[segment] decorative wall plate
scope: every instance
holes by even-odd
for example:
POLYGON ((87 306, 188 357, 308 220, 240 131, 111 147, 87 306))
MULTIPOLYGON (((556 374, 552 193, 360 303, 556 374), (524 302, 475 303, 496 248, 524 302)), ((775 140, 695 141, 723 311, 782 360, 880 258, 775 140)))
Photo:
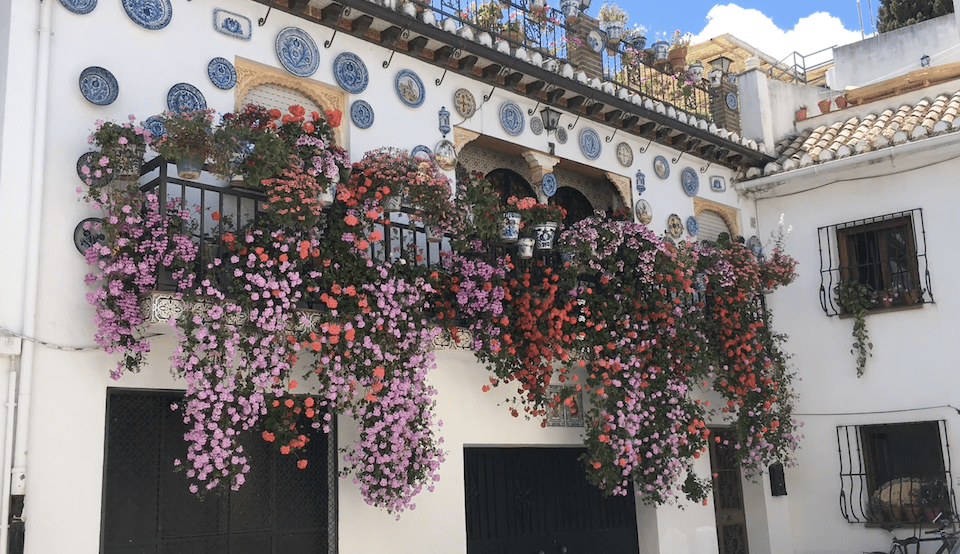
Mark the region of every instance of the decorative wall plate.
POLYGON ((561 144, 565 144, 568 139, 568 135, 566 129, 562 127, 558 127, 555 133, 557 141, 561 144))
POLYGON ((652 221, 652 210, 651 206, 647 200, 641 199, 637 201, 635 208, 635 216, 640 223, 647 225, 652 221))
POLYGON ((543 124, 541 118, 537 116, 533 116, 530 121, 530 127, 532 132, 536 135, 540 135, 544 129, 543 124))
POLYGON ((195 87, 187 83, 178 83, 169 90, 167 97, 167 106, 169 110, 175 113, 180 113, 204 109, 206 109, 207 105, 204 97, 200 91, 195 87))
POLYGON ((732 110, 737 110, 738 106, 738 99, 736 94, 732 92, 728 92, 725 97, 725 102, 727 107, 732 110))
POLYGON ((591 128, 584 128, 580 131, 579 140, 581 150, 588 159, 594 160, 598 158, 601 152, 601 140, 597 132, 591 128))
POLYGON ((755 256, 759 258, 763 256, 763 248, 762 243, 758 236, 752 235, 748 240, 746 245, 755 256))
POLYGON ((159 138, 167 134, 163 125, 163 119, 159 116, 155 115, 146 119, 143 124, 144 129, 148 130, 151 134, 151 138, 159 138))
POLYGON ((669 164, 664 156, 659 155, 654 158, 653 164, 655 173, 660 179, 665 179, 669 176, 670 170, 669 164))
POLYGON ((351 120, 358 128, 365 129, 370 128, 374 121, 375 115, 371 105, 367 102, 363 100, 356 100, 351 104, 350 111, 351 120))
POLYGON ((207 68, 208 76, 213 84, 218 88, 225 90, 233 88, 237 80, 237 76, 236 71, 232 63, 221 57, 217 57, 210 61, 207 68))
POLYGON ((336 57, 334 61, 334 76, 339 86, 347 93, 356 94, 363 92, 367 88, 369 81, 369 73, 363 61, 355 54, 348 52, 343 52, 336 57))
POLYGON ((397 74, 395 78, 395 88, 402 102, 408 106, 415 108, 420 107, 423 103, 425 99, 425 91, 423 83, 416 73, 407 69, 402 69, 397 74))
POLYGON ((604 40, 601 34, 598 30, 595 29, 590 31, 587 37, 588 42, 589 46, 594 52, 599 53, 603 50, 604 44, 604 40))
POLYGON ((556 178, 553 173, 548 173, 544 175, 541 184, 541 188, 544 194, 548 197, 553 197, 557 191, 558 186, 556 178))
POLYGON ((430 158, 428 157, 433 154, 430 148, 424 145, 418 145, 411 150, 411 156, 413 157, 430 158))
POLYGON ((172 4, 171 0, 122 0, 123 7, 129 17, 138 25, 150 30, 158 30, 167 26, 170 22, 172 18, 172 4))
POLYGON ((75 227, 74 236, 75 246, 81 254, 85 254, 86 250, 95 244, 106 240, 105 234, 99 228, 101 222, 100 218, 91 217, 83 220, 75 227))
POLYGON ((454 104, 456 112, 462 117, 469 118, 475 114, 477 106, 475 99, 471 92, 463 87, 454 92, 454 104))
POLYGON ((61 3, 65 8, 74 13, 83 15, 91 12, 97 6, 97 0, 60 0, 61 3))
POLYGON ((699 222, 695 216, 689 216, 686 221, 686 227, 689 234, 694 236, 698 234, 699 228, 699 222))
POLYGON ((690 167, 685 167, 681 173, 681 183, 684 191, 687 195, 692 197, 697 195, 699 191, 699 178, 696 171, 690 167))
POLYGON ((523 131, 525 126, 525 118, 522 110, 515 102, 507 101, 501 105, 500 112, 500 118, 502 127, 509 135, 516 136, 520 135, 523 131))
POLYGON ((726 189, 726 185, 725 178, 721 176, 710 176, 710 187, 712 191, 717 192, 724 192, 726 189))
POLYGON ((634 154, 632 148, 626 142, 622 142, 617 145, 617 156, 619 163, 625 167, 629 167, 633 164, 634 158, 634 154))
POLYGON ((82 71, 79 78, 79 85, 82 95, 90 102, 97 105, 109 105, 117 99, 119 90, 118 82, 111 72, 101 67, 91 66, 82 71))
POLYGON ((680 218, 677 214, 671 214, 668 218, 666 231, 668 236, 674 238, 679 238, 682 236, 684 228, 683 224, 680 218))
POLYGON ((457 165, 457 154, 454 144, 448 140, 442 140, 436 144, 434 151, 438 166, 442 169, 448 171, 455 169, 457 165))
POLYGON ((318 70, 320 54, 316 44, 307 32, 297 27, 287 27, 279 32, 276 39, 276 52, 281 65, 292 74, 299 77, 309 77, 318 70))
POLYGON ((97 161, 103 156, 99 151, 91 151, 80 156, 77 162, 77 173, 81 180, 86 184, 88 178, 90 180, 89 186, 96 188, 101 187, 109 183, 112 179, 111 175, 102 174, 100 177, 96 177, 95 173, 97 165, 97 161), (83 167, 87 168, 86 172, 83 167))
POLYGON ((215 30, 223 34, 244 40, 250 40, 252 33, 252 24, 250 19, 244 16, 215 7, 213 21, 215 30))

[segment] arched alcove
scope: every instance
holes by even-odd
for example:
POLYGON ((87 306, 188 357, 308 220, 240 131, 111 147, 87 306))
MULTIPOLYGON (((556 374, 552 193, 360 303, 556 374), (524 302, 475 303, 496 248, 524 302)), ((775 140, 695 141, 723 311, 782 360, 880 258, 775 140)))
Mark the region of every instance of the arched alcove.
POLYGON ((560 187, 554 197, 554 202, 566 210, 566 216, 563 222, 564 227, 568 228, 575 223, 592 215, 594 211, 593 206, 586 196, 576 189, 569 187, 560 187))

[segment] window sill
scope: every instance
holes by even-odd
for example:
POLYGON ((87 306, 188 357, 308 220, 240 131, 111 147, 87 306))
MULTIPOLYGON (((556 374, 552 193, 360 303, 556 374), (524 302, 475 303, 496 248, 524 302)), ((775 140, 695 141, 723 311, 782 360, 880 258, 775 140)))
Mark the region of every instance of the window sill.
MULTIPOLYGON (((887 307, 878 306, 869 310, 868 315, 871 315, 883 313, 888 313, 921 309, 927 304, 931 304, 931 302, 918 302, 918 303, 907 305, 895 305, 887 307)), ((847 312, 839 313, 839 319, 849 319, 854 317, 853 315, 847 312)))

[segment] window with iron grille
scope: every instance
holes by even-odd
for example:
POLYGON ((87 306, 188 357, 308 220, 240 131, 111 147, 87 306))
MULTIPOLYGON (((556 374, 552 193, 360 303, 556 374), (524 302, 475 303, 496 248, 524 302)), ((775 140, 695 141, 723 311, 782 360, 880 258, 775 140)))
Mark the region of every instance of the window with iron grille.
POLYGON ((821 263, 821 281, 820 294, 822 307, 829 316, 847 313, 839 299, 840 286, 861 286, 868 309, 879 309, 933 302, 922 213, 922 209, 915 209, 818 228, 821 263))
POLYGON ((289 456, 282 456, 252 432, 240 437, 252 468, 239 491, 207 495, 202 499, 189 492, 185 473, 174 471, 173 460, 185 458, 187 446, 183 436, 187 428, 179 412, 171 410, 171 404, 182 399, 182 392, 113 389, 108 393, 101 550, 105 554, 136 552, 165 553, 278 554, 287 552, 329 554, 335 553, 335 472, 328 469, 336 449, 331 439, 318 430, 306 446, 306 455, 310 462, 302 471, 289 456))
POLYGON ((949 444, 946 433, 946 422, 936 421, 837 427, 841 480, 840 503, 842 515, 851 522, 919 524, 953 517, 956 512, 956 504, 952 486, 949 444))

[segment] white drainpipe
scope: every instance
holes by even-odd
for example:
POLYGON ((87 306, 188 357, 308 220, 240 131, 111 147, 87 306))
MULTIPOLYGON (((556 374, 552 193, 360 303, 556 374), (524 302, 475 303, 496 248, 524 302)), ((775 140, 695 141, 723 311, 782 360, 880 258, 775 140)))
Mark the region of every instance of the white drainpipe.
MULTIPOLYGON (((42 217, 43 191, 45 182, 46 134, 49 90, 50 54, 53 0, 41 0, 39 10, 37 64, 30 186, 26 250, 25 279, 22 307, 22 334, 29 337, 36 336, 36 313, 40 274, 40 240, 42 217)), ((10 494, 26 495, 26 483, 27 453, 31 405, 32 381, 35 359, 35 344, 25 340, 22 350, 16 408, 16 432, 14 437, 12 469, 8 464, 4 468, 4 484, 8 481, 7 474, 11 475, 10 490, 0 500, 5 510, 10 501, 10 494)), ((0 554, 6 554, 8 544, 6 540, 0 542, 0 554)), ((9 463, 6 454, 4 464, 9 463)), ((7 526, 3 525, 4 533, 7 526)))

